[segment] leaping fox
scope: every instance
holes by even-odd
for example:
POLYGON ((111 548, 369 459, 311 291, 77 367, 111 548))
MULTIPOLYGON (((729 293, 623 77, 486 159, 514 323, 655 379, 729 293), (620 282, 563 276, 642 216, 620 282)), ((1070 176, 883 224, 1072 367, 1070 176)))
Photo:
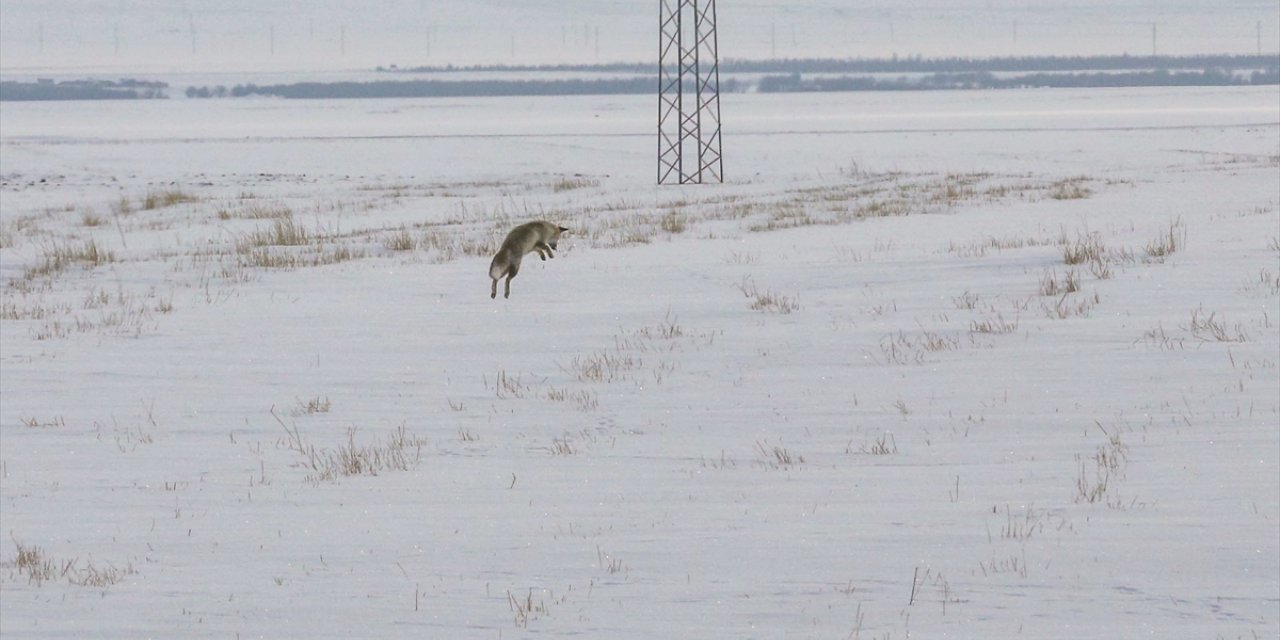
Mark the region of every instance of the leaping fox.
POLYGON ((510 280, 517 275, 524 255, 536 251, 544 262, 548 257, 554 258, 553 250, 557 249, 558 236, 569 229, 545 221, 534 221, 517 226, 508 234, 491 263, 489 274, 492 280, 491 289, 491 298, 496 298, 498 279, 505 276, 504 298, 510 298, 510 280))

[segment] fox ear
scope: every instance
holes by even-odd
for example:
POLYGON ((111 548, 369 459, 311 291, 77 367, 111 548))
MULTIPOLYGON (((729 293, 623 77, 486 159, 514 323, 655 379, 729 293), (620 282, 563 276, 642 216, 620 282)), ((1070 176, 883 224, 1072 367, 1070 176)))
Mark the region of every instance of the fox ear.
POLYGON ((569 230, 568 228, 562 227, 558 227, 560 232, 568 232, 569 230))

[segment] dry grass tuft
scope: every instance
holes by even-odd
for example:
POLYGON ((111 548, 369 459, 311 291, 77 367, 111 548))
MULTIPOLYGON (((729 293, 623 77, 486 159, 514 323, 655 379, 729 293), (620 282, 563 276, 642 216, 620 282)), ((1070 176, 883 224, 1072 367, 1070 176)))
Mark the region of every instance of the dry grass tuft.
POLYGON ((1045 273, 1041 280, 1039 291, 1040 295, 1048 297, 1061 295, 1076 292, 1080 290, 1079 278, 1075 270, 1068 271, 1063 279, 1059 280, 1056 271, 1051 270, 1045 273))
POLYGON ((1112 434, 1103 429, 1108 438, 1107 442, 1096 449, 1089 459, 1080 461, 1080 472, 1077 478, 1075 503, 1094 503, 1108 501, 1109 492, 1113 492, 1113 481, 1123 479, 1128 461, 1128 447, 1121 440, 1120 433, 1112 434), (1088 468, 1092 466, 1092 474, 1088 468))
POLYGON ((388 250, 400 252, 414 250, 417 246, 417 242, 412 234, 404 227, 402 227, 384 239, 384 245, 388 250))
POLYGON ((1175 253, 1185 246, 1187 233, 1185 226, 1180 217, 1170 223, 1168 229, 1145 246, 1146 255, 1148 260, 1158 262, 1175 253))
POLYGON ((1070 265, 1085 264, 1104 260, 1106 253, 1106 247, 1102 244, 1099 234, 1094 233, 1080 234, 1074 242, 1065 243, 1062 250, 1064 263, 1070 265))
POLYGON ((995 317, 972 321, 970 327, 970 333, 993 334, 1009 334, 1017 331, 1019 325, 1017 317, 1012 321, 1005 320, 1001 314, 997 313, 995 317))
MULTIPOLYGON (((867 455, 892 455, 897 454, 899 450, 894 437, 891 433, 883 433, 878 437, 869 442, 865 442, 859 445, 857 453, 867 455)), ((846 447, 846 452, 851 452, 851 446, 846 447)))
POLYGON ((1190 321, 1186 329, 1194 339, 1204 342, 1246 342, 1250 339, 1246 330, 1239 324, 1228 326, 1226 322, 1217 318, 1216 312, 1212 312, 1206 315, 1202 307, 1192 310, 1190 321))
POLYGON ((562 365, 561 369, 574 375, 577 380, 584 382, 612 382, 628 377, 632 371, 639 369, 643 363, 641 357, 619 351, 612 352, 606 351, 599 351, 583 356, 575 356, 566 367, 562 365))
POLYGON ((311 239, 311 235, 291 217, 275 219, 271 227, 250 233, 241 240, 241 247, 290 246, 300 246, 308 244, 311 239))
POLYGON ((566 403, 581 411, 591 411, 597 409, 599 405, 598 397, 595 392, 587 389, 573 390, 553 387, 546 390, 542 397, 551 401, 566 403))
POLYGON ((797 311, 800 307, 799 303, 793 298, 776 293, 770 290, 761 291, 749 277, 743 280, 738 286, 743 295, 750 300, 750 309, 769 313, 788 314, 797 311))
POLYGON ((67 243, 46 248, 42 257, 36 265, 27 269, 24 274, 24 278, 29 280, 40 277, 51 277, 74 265, 79 264, 90 268, 110 263, 116 262, 117 258, 114 253, 100 248, 93 238, 81 244, 67 243))
POLYGON ((508 602, 510 609, 514 615, 514 623, 517 628, 527 629, 530 621, 548 615, 549 611, 545 601, 541 599, 535 602, 532 596, 533 589, 531 587, 524 598, 518 598, 508 591, 508 602))
POLYGON ((306 480, 314 484, 321 482, 333 482, 345 477, 358 476, 376 476, 383 472, 398 470, 403 471, 413 469, 421 460, 423 447, 427 440, 411 435, 403 425, 396 428, 385 441, 359 445, 355 440, 356 428, 348 428, 347 441, 334 448, 318 448, 308 442, 301 434, 297 425, 289 426, 276 414, 273 406, 271 414, 286 432, 285 446, 299 454, 302 459, 301 466, 309 470, 306 480))
POLYGON ((755 447, 761 458, 760 464, 769 469, 785 469, 805 463, 805 459, 802 455, 794 454, 782 445, 772 445, 765 441, 756 441, 755 447))
POLYGON ((79 559, 57 559, 46 556, 41 547, 25 545, 15 539, 17 554, 13 561, 4 564, 13 567, 17 574, 26 577, 29 583, 39 586, 50 580, 65 580, 70 585, 104 588, 118 583, 126 577, 137 573, 130 563, 121 568, 110 564, 99 566, 90 561, 81 564, 79 559))
POLYGON ((682 233, 686 231, 688 227, 688 218, 685 214, 673 209, 664 215, 659 223, 662 230, 673 235, 682 233))
POLYGON ((1093 192, 1084 184, 1090 180, 1085 176, 1077 176, 1057 181, 1050 186, 1048 193, 1049 197, 1056 200, 1070 200, 1088 198, 1093 192))
POLYGON ((290 207, 283 205, 276 205, 253 202, 248 206, 240 209, 220 208, 215 215, 221 220, 242 219, 266 219, 289 218, 293 216, 293 211, 290 207))
POLYGON ((1047 317, 1053 319, 1066 319, 1074 317, 1087 317, 1095 306, 1100 302, 1100 296, 1095 292, 1092 296, 1076 297, 1064 294, 1055 301, 1053 305, 1045 304, 1041 305, 1047 317))
POLYGON ((139 205, 142 210, 152 210, 184 203, 195 202, 199 199, 194 195, 177 188, 149 191, 140 200, 139 205))
POLYGON ((296 407, 291 410, 290 414, 295 417, 320 413, 327 413, 331 407, 331 403, 328 397, 315 396, 306 400, 298 399, 296 407))

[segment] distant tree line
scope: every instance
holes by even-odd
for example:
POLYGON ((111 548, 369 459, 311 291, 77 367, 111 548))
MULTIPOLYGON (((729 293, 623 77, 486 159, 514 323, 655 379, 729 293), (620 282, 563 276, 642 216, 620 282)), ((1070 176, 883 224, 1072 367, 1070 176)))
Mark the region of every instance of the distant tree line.
MULTIPOLYGON (((920 55, 899 57, 835 59, 825 58, 776 59, 760 60, 724 59, 719 64, 721 73, 902 73, 1062 71, 1169 70, 1217 68, 1234 69, 1274 69, 1280 65, 1280 57, 1263 55, 1239 55, 1131 56, 1126 54, 1101 56, 1026 56, 983 58, 958 57, 926 58, 920 55)), ((396 67, 378 67, 377 71, 406 73, 477 72, 599 72, 649 74, 653 72, 655 63, 614 63, 602 64, 439 66, 396 67)))
POLYGON ((868 76, 825 76, 806 78, 799 74, 765 76, 759 81, 758 90, 764 93, 797 92, 940 90, 973 89, 1127 87, 1156 86, 1223 86, 1280 84, 1280 69, 1271 69, 1242 74, 1220 69, 1207 69, 1200 71, 1129 71, 1078 73, 1040 73, 1020 74, 998 77, 990 72, 952 73, 938 73, 915 77, 879 78, 868 76))
POLYGON ((1212 68, 1233 69, 1275 69, 1280 66, 1280 56, 1240 55, 1134 56, 1120 55, 1116 56, 1035 56, 980 58, 957 57, 929 58, 918 56, 860 59, 816 59, 733 61, 721 65, 721 70, 731 72, 800 73, 945 73, 970 72, 1061 72, 1141 70, 1179 70, 1212 68))
MULTIPOLYGON (((189 97, 242 97, 255 95, 315 99, 431 97, 500 96, 621 95, 655 93, 657 88, 656 79, 649 77, 589 80, 574 79, 556 80, 475 80, 443 81, 436 80, 304 83, 264 85, 247 84, 230 87, 191 87, 186 92, 189 97)), ((731 79, 721 83, 721 91, 732 92, 741 90, 742 82, 731 79)))
MULTIPOLYGON (((1280 68, 1245 73, 1222 69, 1207 69, 1196 71, 1126 71, 1078 73, 1058 72, 1013 73, 1001 76, 988 71, 976 72, 937 73, 897 77, 805 75, 797 73, 764 76, 756 82, 734 79, 721 80, 720 91, 724 93, 742 92, 754 89, 763 93, 849 91, 902 91, 980 89, 1154 86, 1222 86, 1280 84, 1280 68)), ((576 80, 431 80, 276 84, 262 86, 251 84, 230 87, 193 87, 186 90, 188 97, 242 97, 255 95, 288 98, 330 99, 489 96, 613 95, 656 93, 656 80, 650 76, 626 79, 576 80)), ((688 84, 685 91, 694 92, 693 85, 688 84)))
MULTIPOLYGON (((981 58, 924 58, 919 56, 861 59, 728 60, 721 63, 721 92, 866 91, 971 89, 996 89, 1026 87, 1206 86, 1280 84, 1280 57, 1247 55, 1147 56, 1124 55, 981 58), (736 78, 731 75, 765 74, 757 79, 736 78), (911 74, 897 77, 882 77, 892 73, 911 74)), ((307 82, 268 85, 194 86, 184 89, 188 98, 232 98, 258 95, 288 98, 358 98, 655 94, 657 86, 654 64, 620 64, 582 65, 378 68, 382 71, 429 73, 449 71, 556 72, 586 72, 631 74, 622 78, 497 80, 480 77, 466 80, 442 79, 379 80, 370 82, 307 82)), ((168 83, 136 80, 84 80, 55 82, 43 78, 35 82, 0 82, 0 100, 74 100, 167 98, 168 83)))
POLYGON ((6 81, 0 82, 0 101, 38 101, 83 100, 144 99, 166 99, 169 83, 128 79, 116 81, 104 80, 79 80, 55 82, 48 79, 42 79, 32 82, 6 81))
POLYGON ((473 96, 566 96, 589 95, 617 95, 621 93, 652 93, 657 85, 653 78, 624 78, 589 81, 582 79, 558 79, 552 81, 485 81, 402 81, 350 82, 299 82, 287 84, 237 84, 233 87, 194 87, 187 90, 187 96, 198 97, 227 95, 231 97, 260 96, 294 97, 294 99, 351 99, 355 97, 450 97, 473 96))
POLYGON ((189 98, 222 98, 230 96, 230 91, 224 86, 219 85, 215 87, 200 87, 188 86, 184 93, 189 98))

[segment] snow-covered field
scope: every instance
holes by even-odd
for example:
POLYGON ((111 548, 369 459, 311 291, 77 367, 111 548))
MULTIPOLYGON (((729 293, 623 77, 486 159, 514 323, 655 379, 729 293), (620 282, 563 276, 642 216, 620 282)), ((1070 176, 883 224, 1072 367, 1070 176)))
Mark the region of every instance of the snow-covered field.
POLYGON ((1280 94, 1273 88, 724 96, 726 185, 655 186, 654 100, 642 97, 298 102, 266 100, 3 104, 0 143, 0 444, 0 632, 7 638, 269 637, 960 638, 1277 637, 1280 614, 1280 94), (488 298, 488 257, 511 225, 540 217, 571 227, 553 261, 528 256, 509 300, 488 298))

